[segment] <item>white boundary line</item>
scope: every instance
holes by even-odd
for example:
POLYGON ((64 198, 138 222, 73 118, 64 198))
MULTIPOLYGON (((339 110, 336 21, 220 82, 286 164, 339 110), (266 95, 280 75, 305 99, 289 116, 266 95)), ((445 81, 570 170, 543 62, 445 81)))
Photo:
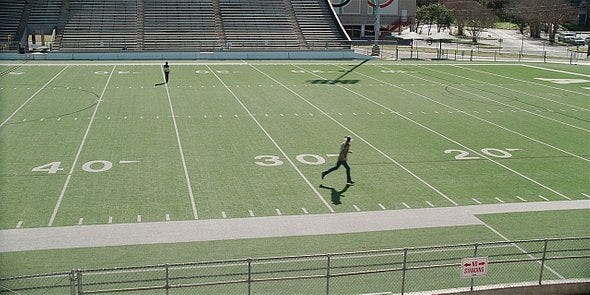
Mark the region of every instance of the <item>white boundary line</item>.
POLYGON ((328 208, 330 212, 334 213, 335 211, 323 197, 310 181, 306 177, 302 172, 286 153, 273 138, 256 118, 248 108, 228 86, 217 74, 215 71, 213 71, 207 64, 207 67, 211 73, 213 73, 215 76, 222 84, 227 90, 242 107, 246 111, 250 117, 267 137, 274 145, 284 157, 312 190, 315 194, 324 204, 328 208))
MULTIPOLYGON (((296 92, 274 78, 263 72, 257 68, 251 65, 251 67, 266 76, 292 93, 330 119, 376 151, 384 157, 389 160, 397 166, 405 171, 421 182, 427 186, 435 192, 446 199, 454 205, 457 206, 460 205, 433 186, 428 183, 417 175, 388 155, 370 143, 362 137, 352 130, 344 125, 324 111, 296 92)), ((297 66, 293 64, 292 65, 308 72, 308 71, 303 68, 297 66)), ((313 73, 312 74, 316 76, 322 77, 313 73)), ((343 86, 337 85, 341 87, 343 86)))
MULTIPOLYGON (((590 130, 561 121, 559 120, 544 116, 534 112, 518 107, 498 101, 485 96, 470 92, 453 86, 438 82, 433 81, 413 75, 406 73, 404 74, 418 79, 445 86, 455 89, 461 92, 476 96, 493 102, 504 106, 523 111, 532 115, 540 117, 544 119, 552 121, 577 129, 590 133, 590 130)), ((421 68, 437 72, 454 76, 459 77, 463 79, 472 80, 472 81, 481 82, 481 81, 470 79, 469 78, 453 74, 436 70, 431 69, 424 67, 419 67, 421 68)), ((582 108, 580 109, 587 110, 582 108)))
POLYGON ((557 87, 546 85, 539 83, 522 80, 510 77, 492 73, 484 71, 472 69, 467 69, 461 66, 456 65, 452 65, 452 66, 480 73, 482 73, 499 77, 524 83, 531 84, 544 87, 551 88, 551 89, 563 91, 572 93, 586 96, 590 96, 590 94, 582 93, 565 89, 557 87))
MULTIPOLYGON (((507 166, 477 151, 472 149, 453 139, 416 121, 377 102, 365 96, 347 88, 339 84, 338 86, 367 100, 390 111, 391 112, 415 124, 463 148, 479 156, 524 178, 556 194, 568 200, 572 199, 559 192, 507 166)), ((360 73, 356 73, 356 74, 364 76, 394 87, 412 94, 418 96, 425 98, 429 100, 434 101, 426 96, 416 92, 409 90, 388 82, 379 80, 368 75, 360 73)))
MULTIPOLYGON (((482 221, 480 218, 481 223, 493 232, 506 241, 510 241, 509 239, 496 230, 486 223, 482 221)), ((516 244, 514 243, 510 243, 524 254, 533 259, 537 260, 538 258, 535 257, 531 254, 527 254, 527 251, 522 248, 516 244)), ((544 267, 551 272, 557 276, 561 279, 566 279, 562 275, 557 272, 550 267, 545 264, 544 267)), ((536 261, 540 266, 542 262, 537 261, 536 261)))
POLYGON ((44 89, 54 80, 64 71, 70 66, 66 66, 38 90, 32 95, 20 106, 6 119, 0 124, 0 128, 6 124, 11 118, 27 104, 28 104, 30 100, 31 100, 44 89))
POLYGON ((527 64, 523 64, 522 66, 538 69, 555 72, 568 74, 573 75, 581 76, 590 78, 590 75, 578 73, 571 72, 560 70, 552 69, 541 67, 531 65, 527 64))
POLYGON ((52 226, 55 220, 57 214, 62 202, 72 176, 84 146, 90 130, 92 126, 103 97, 117 65, 114 65, 108 78, 106 82, 102 92, 97 102, 85 132, 82 140, 70 169, 55 206, 47 226, 52 226))
MULTIPOLYGON (((195 200, 190 179, 182 145, 181 143, 180 136, 173 107, 171 97, 169 91, 168 85, 169 84, 165 83, 165 87, 169 105, 174 128, 180 155, 183 167, 184 175, 186 180, 188 192, 194 219, 198 219, 198 214, 195 200)), ((162 68, 162 76, 164 80, 165 74, 162 68)))

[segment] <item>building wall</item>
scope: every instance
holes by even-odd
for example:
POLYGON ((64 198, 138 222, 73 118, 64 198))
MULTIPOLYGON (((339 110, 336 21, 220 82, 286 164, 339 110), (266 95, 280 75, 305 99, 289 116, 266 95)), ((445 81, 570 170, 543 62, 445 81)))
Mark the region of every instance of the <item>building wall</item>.
MULTIPOLYGON (((348 4, 341 7, 333 7, 343 25, 352 39, 363 39, 373 35, 373 28, 375 21, 375 17, 374 8, 368 5, 367 0, 351 0, 348 4)), ((384 8, 380 8, 381 20, 382 28, 397 22, 413 22, 416 11, 416 0, 394 0, 391 4, 384 8)), ((329 0, 334 5, 347 2, 345 0, 329 0)), ((377 0, 382 4, 389 0, 377 0)))

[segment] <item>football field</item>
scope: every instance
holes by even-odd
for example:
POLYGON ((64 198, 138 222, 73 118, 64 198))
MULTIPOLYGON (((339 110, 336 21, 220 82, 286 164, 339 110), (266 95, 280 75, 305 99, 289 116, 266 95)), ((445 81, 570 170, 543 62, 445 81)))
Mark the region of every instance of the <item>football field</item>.
POLYGON ((231 218, 390 210, 503 203, 590 199, 590 66, 506 64, 450 64, 367 62, 218 62, 171 62, 170 82, 164 85, 161 63, 44 63, 0 66, 0 229, 231 218), (348 186, 343 167, 321 180, 320 173, 334 165, 344 136, 353 137, 349 159, 355 185, 348 186))

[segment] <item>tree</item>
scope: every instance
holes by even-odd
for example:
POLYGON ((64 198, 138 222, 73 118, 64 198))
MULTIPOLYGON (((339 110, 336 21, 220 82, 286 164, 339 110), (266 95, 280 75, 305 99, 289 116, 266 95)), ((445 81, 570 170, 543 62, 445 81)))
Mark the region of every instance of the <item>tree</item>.
MULTIPOLYGON (((541 30, 545 26, 549 35, 549 41, 554 42, 556 32, 559 26, 563 25, 571 21, 574 21, 577 14, 576 10, 569 0, 512 0, 512 3, 507 7, 508 15, 512 18, 518 20, 522 23, 526 23, 529 27, 530 37, 535 38, 540 38, 541 30)), ((520 33, 524 33, 523 28, 520 33)))
POLYGON ((490 27, 494 24, 496 17, 492 10, 473 0, 444 0, 444 6, 452 10, 455 18, 455 22, 458 30, 456 35, 464 36, 464 29, 468 30, 474 43, 476 42, 484 28, 490 27))
POLYGON ((437 24, 437 32, 440 32, 442 28, 448 28, 454 20, 454 18, 451 10, 450 10, 443 5, 439 3, 435 3, 427 6, 418 7, 416 13, 416 26, 418 27, 422 24, 428 24, 428 35, 430 35, 432 25, 437 24))

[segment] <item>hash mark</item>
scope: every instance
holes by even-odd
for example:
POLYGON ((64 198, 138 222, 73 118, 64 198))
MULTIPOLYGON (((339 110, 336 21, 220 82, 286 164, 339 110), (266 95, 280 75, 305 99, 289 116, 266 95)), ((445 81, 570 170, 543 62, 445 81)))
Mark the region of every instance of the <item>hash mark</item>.
POLYGON ((111 216, 109 216, 108 220, 108 224, 112 224, 113 222, 113 217, 111 216))
POLYGON ((137 222, 141 222, 142 220, 142 219, 141 215, 137 215, 137 222))
POLYGON ((478 204, 482 204, 483 203, 478 200, 479 199, 472 198, 473 201, 478 204))
POLYGON ((255 216, 253 211, 251 210, 247 210, 249 211, 249 215, 252 217, 254 217, 255 216))
POLYGON ((18 221, 17 226, 16 224, 16 229, 20 229, 22 227, 23 221, 18 221))
POLYGON ((402 202, 402 205, 409 209, 411 209, 411 207, 407 204, 404 202, 402 202))
POLYGON ((309 213, 306 208, 302 208, 303 213, 305 214, 309 214, 309 213))
POLYGON ((516 196, 518 199, 524 202, 529 202, 527 200, 519 196, 516 196))
POLYGON ((431 207, 435 207, 435 205, 428 201, 425 202, 431 207))
POLYGON ((538 197, 546 201, 548 201, 550 200, 545 197, 541 195, 538 195, 538 197))
POLYGON ((227 216, 225 212, 223 211, 220 213, 222 214, 222 218, 225 218, 223 219, 227 218, 227 216))
POLYGON ((589 195, 585 193, 581 193, 582 195, 588 198, 590 198, 590 195, 589 195))
POLYGON ((382 210, 386 210, 386 209, 380 202, 378 205, 382 210))
POLYGON ((504 201, 497 197, 495 197, 496 200, 501 203, 506 203, 504 201))
POLYGON ((168 221, 170 221, 170 214, 166 214, 165 216, 165 220, 168 221))
POLYGON ((359 212, 362 210, 356 205, 353 205, 354 209, 359 212))
POLYGON ((78 225, 82 225, 84 220, 84 218, 79 218, 78 225))
POLYGON ((275 210, 277 214, 277 215, 281 216, 282 214, 280 210, 279 209, 275 209, 275 210))

